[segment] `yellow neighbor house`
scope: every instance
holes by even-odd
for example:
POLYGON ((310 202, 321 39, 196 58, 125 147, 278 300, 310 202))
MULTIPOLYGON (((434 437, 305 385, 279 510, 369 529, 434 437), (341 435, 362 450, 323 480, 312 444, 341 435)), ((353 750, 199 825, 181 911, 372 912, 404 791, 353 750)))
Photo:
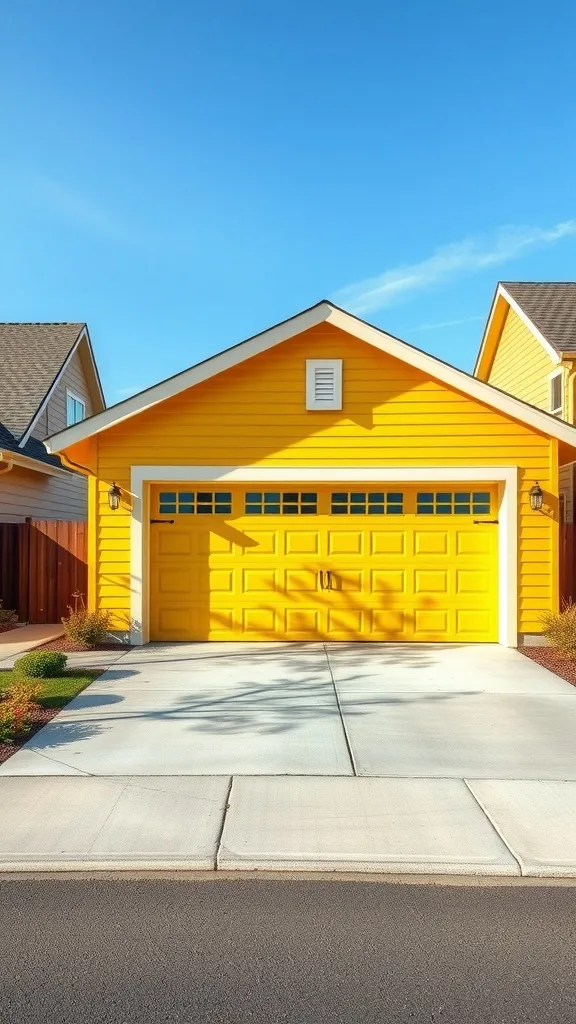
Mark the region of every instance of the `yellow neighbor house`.
POLYGON ((89 477, 89 605, 112 612, 114 628, 139 644, 151 640, 351 640, 496 642, 515 647, 519 636, 541 632, 541 612, 558 607, 558 466, 576 459, 576 427, 357 319, 325 300, 297 315, 52 437, 47 446, 89 477))
MULTIPOLYGON (((500 282, 497 287, 483 337, 474 372, 477 377, 573 424, 576 418, 576 282, 500 282)), ((561 538, 560 569, 562 598, 574 598, 575 567, 573 538, 575 477, 574 461, 561 466, 559 481, 561 538)))

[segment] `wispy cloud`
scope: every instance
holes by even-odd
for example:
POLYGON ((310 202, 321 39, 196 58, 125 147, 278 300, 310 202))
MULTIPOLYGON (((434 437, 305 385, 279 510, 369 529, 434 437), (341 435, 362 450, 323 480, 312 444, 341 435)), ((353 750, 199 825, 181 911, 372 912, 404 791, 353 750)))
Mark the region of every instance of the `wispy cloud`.
POLYGON ((430 331, 449 328, 468 324, 486 319, 482 316, 472 316, 467 318, 451 320, 435 323, 426 323, 418 326, 412 329, 412 333, 419 332, 430 331))
POLYGON ((30 175, 29 183, 36 201, 50 207, 68 219, 83 227, 87 227, 101 234, 109 235, 119 238, 126 238, 126 232, 121 223, 97 202, 80 193, 74 188, 68 185, 41 174, 35 173, 30 175))
POLYGON ((357 314, 367 314, 400 302, 411 294, 487 268, 508 262, 535 248, 552 244, 566 237, 576 235, 576 220, 569 220, 548 228, 532 227, 504 226, 488 235, 473 237, 438 248, 431 256, 419 262, 390 269, 376 276, 351 284, 335 293, 333 301, 357 314))

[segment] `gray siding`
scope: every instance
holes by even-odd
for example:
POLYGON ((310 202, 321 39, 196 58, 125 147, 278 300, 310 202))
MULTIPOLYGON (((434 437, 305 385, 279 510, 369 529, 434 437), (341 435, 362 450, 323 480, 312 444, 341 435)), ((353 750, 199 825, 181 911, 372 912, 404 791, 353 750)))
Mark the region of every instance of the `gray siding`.
POLYGON ((75 473, 53 476, 15 466, 10 472, 0 475, 0 522, 22 522, 28 517, 41 519, 85 520, 87 515, 87 483, 84 477, 75 473))
POLYGON ((78 349, 74 354, 59 384, 32 432, 32 436, 41 440, 66 428, 66 390, 68 389, 85 402, 86 406, 86 416, 90 416, 94 412, 79 351, 78 349))

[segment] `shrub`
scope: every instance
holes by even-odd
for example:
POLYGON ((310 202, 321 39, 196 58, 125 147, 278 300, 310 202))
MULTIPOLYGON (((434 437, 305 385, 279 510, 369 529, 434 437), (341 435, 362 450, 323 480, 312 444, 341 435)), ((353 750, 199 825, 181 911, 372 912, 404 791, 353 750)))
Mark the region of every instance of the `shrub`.
POLYGON ((89 611, 82 602, 81 606, 74 609, 68 607, 68 617, 64 617, 62 621, 67 639, 86 648, 92 648, 106 639, 110 626, 110 613, 106 611, 89 611))
POLYGON ((65 669, 67 661, 67 654, 51 651, 31 651, 15 661, 14 670, 18 676, 32 678, 52 678, 62 675, 65 669))
POLYGON ((2 605, 2 601, 0 598, 0 625, 9 625, 14 624, 18 622, 18 616, 16 611, 8 609, 4 609, 2 605))
POLYGON ((566 658, 576 658, 576 604, 569 601, 560 613, 546 612, 541 618, 544 634, 549 645, 566 658))
POLYGON ((0 742, 12 742, 16 737, 24 735, 30 730, 33 714, 38 705, 36 700, 42 689, 41 684, 33 683, 22 680, 15 680, 6 692, 3 700, 0 701, 0 742))

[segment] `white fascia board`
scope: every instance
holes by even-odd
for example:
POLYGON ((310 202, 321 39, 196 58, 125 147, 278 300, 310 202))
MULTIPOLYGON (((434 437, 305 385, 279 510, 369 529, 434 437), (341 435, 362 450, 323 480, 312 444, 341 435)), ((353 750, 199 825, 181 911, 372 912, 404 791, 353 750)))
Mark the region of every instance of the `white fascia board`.
POLYGON ((99 377, 97 370, 91 345, 86 327, 84 327, 69 352, 53 382, 46 394, 34 416, 30 422, 25 433, 19 441, 19 447, 24 447, 31 435, 37 423, 60 383, 72 359, 78 350, 83 340, 87 343, 87 348, 92 364, 94 371, 94 375, 103 406, 105 402, 99 377))
POLYGON ((233 367, 327 320, 332 308, 328 303, 323 302, 284 322, 210 358, 92 417, 49 438, 45 443, 50 453, 55 453, 124 420, 224 371, 233 367))
POLYGON ((21 454, 16 452, 5 450, 0 450, 0 461, 10 461, 17 465, 30 470, 52 476, 70 476, 70 471, 60 467, 50 465, 41 461, 21 454))
POLYGON ((540 343, 552 361, 556 364, 562 363, 562 357, 553 346, 549 343, 545 337, 529 318, 525 312, 502 285, 499 285, 499 292, 505 300, 518 316, 534 336, 540 343))
POLYGON ((549 436, 555 437, 576 448, 576 427, 558 420, 544 412, 398 339, 327 302, 322 303, 196 366, 49 438, 44 444, 49 452, 56 453, 136 414, 257 355, 323 322, 328 322, 349 334, 445 383, 449 386, 549 436))
POLYGON ((379 329, 360 321, 342 310, 334 309, 328 318, 330 323, 383 351, 390 355, 414 366, 433 378, 439 380, 473 398, 533 427, 543 433, 576 447, 576 427, 563 423, 546 413, 442 361, 431 355, 387 334, 379 329))

